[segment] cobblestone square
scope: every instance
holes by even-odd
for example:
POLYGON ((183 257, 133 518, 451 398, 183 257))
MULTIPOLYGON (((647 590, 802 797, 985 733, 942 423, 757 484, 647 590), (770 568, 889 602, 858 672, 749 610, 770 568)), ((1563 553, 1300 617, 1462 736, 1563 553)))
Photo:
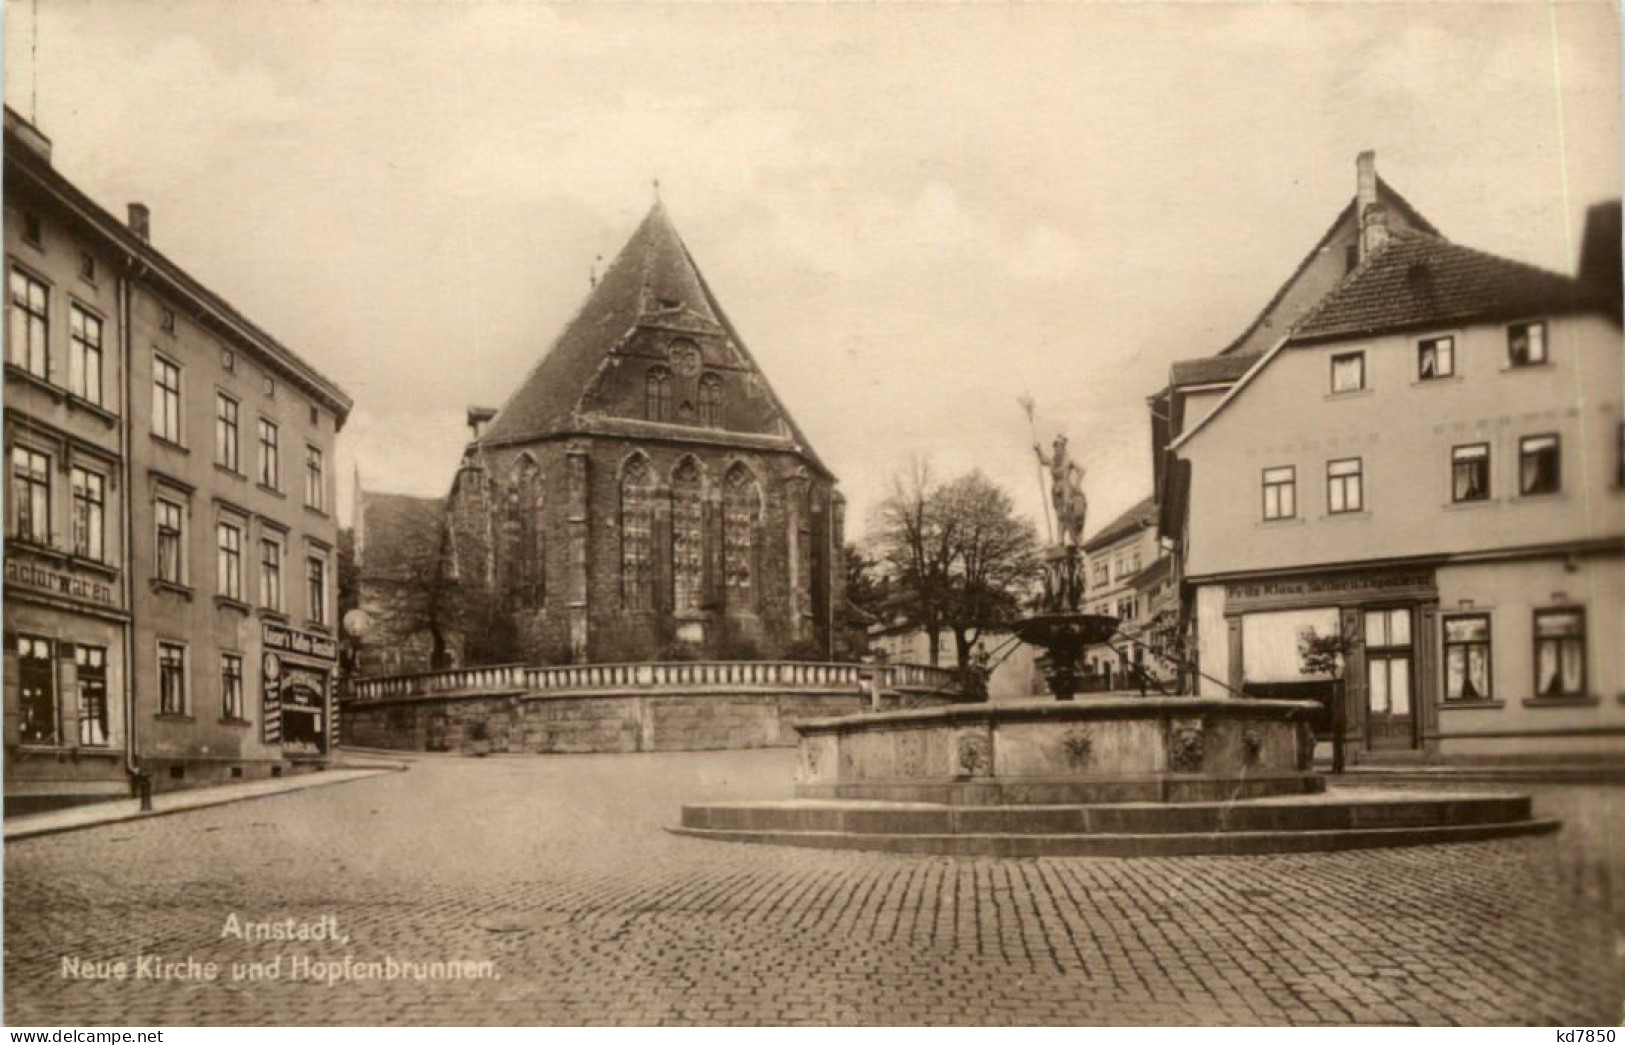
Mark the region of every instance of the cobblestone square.
POLYGON ((416 760, 409 772, 162 818, 10 843, 6 846, 5 1005, 10 1025, 435 1024, 1616 1024, 1621 1017, 1625 923, 1625 788, 1534 787, 1536 814, 1564 818, 1557 836, 1413 849, 1241 858, 963 860, 718 844, 667 835, 682 803, 785 795, 794 757, 788 750, 655 755, 416 760), (468 979, 356 978, 330 984, 290 974, 298 956, 334 963, 489 962, 491 974, 468 979), (222 933, 230 914, 244 921, 336 919, 348 943, 247 941, 222 933), (138 978, 140 955, 218 963, 215 982, 138 978), (65 977, 63 957, 132 963, 124 981, 65 977), (232 980, 251 961, 279 968, 277 978, 232 980))

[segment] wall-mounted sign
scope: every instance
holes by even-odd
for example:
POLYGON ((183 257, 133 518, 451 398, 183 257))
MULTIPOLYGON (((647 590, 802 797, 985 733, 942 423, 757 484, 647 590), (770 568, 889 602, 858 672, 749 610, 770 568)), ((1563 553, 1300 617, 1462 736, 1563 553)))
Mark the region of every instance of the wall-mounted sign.
POLYGON ((265 744, 279 744, 282 736, 281 661, 276 653, 266 652, 262 660, 262 710, 263 736, 265 744))
POLYGON ((5 563, 5 578, 7 586, 17 585, 71 598, 107 606, 115 605, 113 588, 110 584, 57 570, 32 561, 8 557, 5 563))
POLYGON ((1429 595, 1437 593, 1433 569, 1408 569, 1368 572, 1348 572, 1300 575, 1247 582, 1226 584, 1226 609, 1233 611, 1241 604, 1302 603, 1306 601, 1335 601, 1342 597, 1375 595, 1383 597, 1429 595))
POLYGON ((337 643, 333 638, 308 632, 299 631, 271 622, 264 622, 262 631, 264 647, 269 650, 276 650, 335 661, 338 653, 337 643))

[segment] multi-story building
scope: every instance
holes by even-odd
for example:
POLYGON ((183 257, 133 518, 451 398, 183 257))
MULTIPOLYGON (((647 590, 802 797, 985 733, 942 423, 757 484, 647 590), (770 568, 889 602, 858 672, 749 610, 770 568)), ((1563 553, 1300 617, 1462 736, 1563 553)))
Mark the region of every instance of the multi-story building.
POLYGON ((13 534, 52 535, 43 545, 68 554, 59 570, 83 573, 94 603, 98 576, 123 632, 117 652, 95 653, 112 631, 82 640, 33 633, 13 610, 13 595, 26 585, 7 564, 7 658, 38 658, 45 640, 58 666, 54 699, 58 721, 74 724, 80 743, 64 749, 65 728, 34 726, 48 705, 36 686, 7 688, 7 740, 22 754, 70 763, 87 739, 107 735, 109 749, 127 748, 129 769, 152 773, 159 787, 267 775, 324 758, 330 738, 332 676, 336 662, 334 460, 336 434, 352 406, 345 393, 152 246, 147 208, 132 203, 127 224, 114 218, 53 168, 44 136, 7 109, 5 188, 11 287, 8 322, 18 372, 8 365, 8 416, 14 395, 37 416, 54 397, 63 421, 58 451, 21 425, 7 427, 8 455, 14 462, 13 493, 70 511, 74 526, 33 523, 33 508, 10 519, 13 534), (99 490, 107 532, 99 556, 87 554, 99 490), (84 680, 106 671, 104 701, 84 680), (101 402, 91 401, 89 374, 100 371, 101 402), (99 727, 100 703, 125 710, 99 727), (36 342, 48 361, 41 370, 29 364, 36 342))
POLYGON ((6 111, 4 233, 8 287, 6 339, 4 439, 9 472, 5 549, 4 644, 5 801, 8 811, 24 810, 72 796, 87 800, 126 793, 131 577, 128 569, 126 451, 128 406, 121 252, 85 227, 52 188, 22 173, 50 161, 50 141, 6 111))
POLYGON ((1091 646, 1084 652, 1084 667, 1103 689, 1138 685, 1138 676, 1124 670, 1132 667, 1159 683, 1178 677, 1174 664, 1156 655, 1167 645, 1159 624, 1172 601, 1167 581, 1167 565, 1156 527, 1156 504, 1149 496, 1117 516, 1083 542, 1086 575, 1085 604, 1087 612, 1116 617, 1122 637, 1114 643, 1091 646))
POLYGON ((1359 264, 1264 351, 1189 414, 1168 444, 1167 489, 1173 491, 1182 580, 1194 611, 1203 692, 1324 696, 1327 679, 1304 675, 1300 641, 1310 633, 1344 638, 1348 729, 1355 749, 1368 753, 1427 752, 1464 756, 1613 750, 1625 732, 1625 661, 1614 638, 1625 628, 1625 475, 1618 263, 1607 281, 1557 275, 1387 223, 1386 209, 1371 199, 1359 208, 1359 264))

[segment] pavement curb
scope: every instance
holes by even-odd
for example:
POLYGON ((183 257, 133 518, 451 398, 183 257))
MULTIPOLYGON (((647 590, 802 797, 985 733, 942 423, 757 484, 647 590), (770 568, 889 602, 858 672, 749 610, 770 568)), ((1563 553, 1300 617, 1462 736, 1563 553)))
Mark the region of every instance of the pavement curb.
MULTIPOLYGON (((195 793, 202 799, 146 812, 125 810, 110 811, 105 818, 76 822, 27 824, 28 816, 4 822, 4 839, 5 843, 174 815, 236 803, 281 796, 313 789, 369 780, 390 773, 407 771, 407 765, 375 765, 338 768, 289 779, 291 786, 243 793, 211 794, 208 788, 195 793)), ((57 815, 53 813, 33 814, 42 818, 57 815)))

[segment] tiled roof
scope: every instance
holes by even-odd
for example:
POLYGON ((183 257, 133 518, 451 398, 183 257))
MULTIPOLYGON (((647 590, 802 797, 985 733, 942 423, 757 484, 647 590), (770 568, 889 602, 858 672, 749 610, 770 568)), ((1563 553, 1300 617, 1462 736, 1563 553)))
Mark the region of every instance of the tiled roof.
POLYGON ((1368 260, 1306 316, 1293 335, 1293 341, 1317 340, 1501 317, 1602 307, 1599 294, 1578 280, 1428 236, 1400 236, 1368 260))
POLYGON ((1227 355, 1178 361, 1171 366, 1170 383, 1174 387, 1233 381, 1239 379, 1257 360, 1257 356, 1227 355))
POLYGON ((444 499, 366 491, 362 491, 359 509, 361 546, 358 555, 358 566, 362 579, 401 580, 422 564, 424 556, 438 552, 444 516, 444 499))
POLYGON ((1119 539, 1156 522, 1157 512, 1153 497, 1148 496, 1131 507, 1100 529, 1092 536, 1083 542, 1084 551, 1095 551, 1119 539))
POLYGON ((499 411, 480 441, 493 442, 581 431, 582 398, 613 351, 639 325, 649 323, 722 333, 754 372, 785 421, 799 450, 811 463, 826 471, 797 426, 779 401, 709 287, 660 202, 656 203, 525 381, 499 411))
MULTIPOLYGON (((1340 212, 1329 227, 1244 331, 1226 347, 1220 351, 1220 355, 1235 355, 1265 320, 1269 318, 1298 279, 1327 248, 1340 227, 1354 218, 1357 201, 1351 200, 1340 212)), ((1398 214, 1416 231, 1426 235, 1437 236, 1443 235, 1401 195, 1378 176, 1376 180, 1377 201, 1398 214)), ((1287 322, 1276 325, 1278 329, 1284 329, 1299 317, 1287 317, 1287 322)))

